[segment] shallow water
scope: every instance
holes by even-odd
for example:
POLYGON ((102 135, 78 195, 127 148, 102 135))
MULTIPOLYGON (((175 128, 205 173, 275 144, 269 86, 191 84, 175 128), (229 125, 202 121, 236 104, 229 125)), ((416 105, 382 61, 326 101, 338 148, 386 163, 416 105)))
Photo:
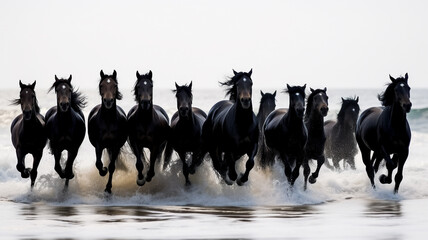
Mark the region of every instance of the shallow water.
MULTIPOLYGON (((74 165, 75 177, 71 182, 68 191, 64 192, 64 180, 60 179, 53 169, 54 160, 46 147, 35 186, 31 192, 29 179, 22 179, 15 168, 16 158, 10 139, 9 126, 14 116, 19 113, 19 106, 8 106, 8 101, 18 95, 18 90, 8 91, 2 90, 0 102, 0 192, 0 239, 202 239, 349 239, 424 239, 428 231, 428 178, 428 163, 425 159, 425 150, 428 145, 428 122, 426 90, 412 90, 413 110, 408 116, 413 133, 409 157, 404 168, 404 178, 398 194, 393 194, 393 185, 381 185, 377 179, 386 169, 381 169, 376 178, 377 190, 372 190, 359 154, 356 158, 357 171, 336 172, 323 167, 317 182, 304 191, 302 178, 297 179, 294 189, 290 188, 285 180, 281 164, 276 164, 272 172, 264 172, 256 167, 251 171, 248 183, 244 186, 228 186, 221 182, 213 171, 208 158, 190 178, 193 184, 190 188, 185 188, 180 162, 173 160, 167 171, 161 171, 160 164, 156 165, 156 175, 151 182, 141 187, 136 186, 135 158, 130 152, 129 147, 125 147, 120 157, 118 168, 113 179, 113 195, 107 196, 103 191, 108 177, 100 177, 95 167, 95 151, 86 137, 74 165)), ((329 119, 334 118, 340 107, 340 97, 359 96, 361 109, 378 105, 376 95, 381 90, 328 90, 330 105, 329 119)), ((218 100, 224 97, 223 91, 194 90, 194 105, 206 111, 218 100)), ((156 103, 164 107, 171 117, 175 108, 174 97, 170 90, 160 90, 154 94, 156 103)), ((37 95, 44 114, 49 107, 55 95, 39 91, 37 95)), ((84 111, 86 115, 100 99, 95 91, 82 91, 89 96, 89 105, 84 111)), ((123 91, 125 98, 118 103, 127 111, 133 104, 131 96, 123 91)), ((287 107, 287 94, 278 94, 277 107, 287 107)), ((237 166, 242 170, 246 161, 240 161, 237 166)), ((256 94, 252 104, 258 105, 259 98, 256 94)), ((27 164, 31 163, 31 157, 27 157, 27 164)))

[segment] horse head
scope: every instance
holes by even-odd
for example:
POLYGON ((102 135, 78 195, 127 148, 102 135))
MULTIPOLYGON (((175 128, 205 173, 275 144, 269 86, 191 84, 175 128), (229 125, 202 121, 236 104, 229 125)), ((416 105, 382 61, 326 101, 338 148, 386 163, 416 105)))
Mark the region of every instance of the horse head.
POLYGON ((176 90, 173 91, 176 93, 177 103, 177 107, 180 118, 190 119, 191 115, 192 101, 193 100, 192 89, 192 83, 191 81, 189 85, 184 85, 180 86, 176 83, 175 82, 176 90))
POLYGON ((342 98, 342 106, 338 114, 338 121, 340 122, 349 123, 350 127, 351 125, 354 130, 359 114, 360 108, 358 103, 359 99, 359 97, 355 97, 357 98, 345 98, 347 99, 342 98))
POLYGON ((408 84, 408 74, 406 73, 404 78, 402 77, 395 79, 391 76, 390 77, 390 78, 392 82, 395 86, 394 87, 394 101, 400 105, 405 112, 410 112, 412 105, 412 104, 410 100, 410 88, 408 84))
POLYGON ((147 110, 151 108, 152 107, 153 85, 152 75, 152 71, 148 71, 150 72, 141 76, 138 71, 136 72, 137 80, 134 89, 135 100, 143 110, 147 110))
POLYGON ((289 95, 290 100, 289 107, 290 111, 294 110, 296 115, 300 118, 303 118, 305 109, 305 92, 306 84, 303 86, 291 86, 287 84, 287 89, 286 91, 289 95))
POLYGON ((308 97, 307 112, 309 115, 311 110, 315 110, 320 113, 323 117, 327 116, 328 110, 329 110, 328 105, 328 97, 326 93, 327 89, 328 88, 313 90, 315 89, 310 88, 311 93, 308 97))
POLYGON ((30 120, 33 112, 34 111, 38 112, 37 100, 36 99, 35 90, 36 81, 35 81, 31 84, 26 85, 21 82, 21 79, 19 82, 21 90, 20 91, 20 98, 15 101, 15 104, 19 104, 21 105, 21 109, 23 113, 23 116, 25 120, 30 120))
POLYGON ((263 91, 260 91, 261 95, 260 105, 261 109, 260 108, 259 112, 263 109, 269 112, 273 111, 276 107, 276 98, 275 100, 276 95, 276 91, 273 92, 275 93, 263 93, 263 91))
POLYGON ((73 89, 71 84, 72 76, 71 74, 68 79, 59 79, 55 74, 55 81, 52 87, 50 88, 53 89, 54 87, 57 97, 57 105, 58 109, 62 112, 67 112, 69 109, 71 105, 71 100, 73 89))
POLYGON ((105 75, 104 73, 101 69, 100 74, 101 79, 99 85, 99 92, 101 96, 102 100, 102 103, 106 109, 110 109, 112 108, 114 104, 116 99, 118 100, 122 99, 122 95, 119 91, 118 87, 117 74, 115 70, 114 71, 112 75, 105 75))

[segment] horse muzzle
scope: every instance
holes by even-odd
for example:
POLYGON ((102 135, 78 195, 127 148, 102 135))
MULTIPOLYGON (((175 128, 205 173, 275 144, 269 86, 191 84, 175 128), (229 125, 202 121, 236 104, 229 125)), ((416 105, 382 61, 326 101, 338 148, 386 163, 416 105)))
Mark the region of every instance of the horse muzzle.
POLYGON ((180 106, 179 111, 180 118, 189 118, 189 108, 187 107, 181 107, 180 106))
POLYGON ((297 117, 302 118, 303 118, 305 109, 302 107, 298 107, 295 109, 297 117))
POLYGON ((251 98, 240 98, 241 106, 245 109, 246 109, 250 108, 251 104, 251 98))
POLYGON ((407 104, 403 104, 403 109, 407 112, 405 113, 409 113, 411 109, 412 105, 412 103, 405 103, 407 104))
POLYGON ((104 97, 103 102, 104 106, 108 109, 111 109, 113 105, 114 101, 114 99, 105 99, 104 97))
POLYGON ((325 106, 326 107, 321 107, 320 111, 322 115, 323 116, 325 116, 323 117, 327 116, 329 108, 325 106))
POLYGON ((70 103, 68 102, 61 102, 59 105, 60 110, 63 112, 67 112, 70 106, 70 103))
POLYGON ((30 120, 31 118, 31 112, 32 114, 31 110, 24 110, 23 112, 23 116, 24 120, 30 120))
POLYGON ((141 100, 140 103, 140 107, 144 110, 148 110, 151 106, 151 102, 148 100, 141 100))

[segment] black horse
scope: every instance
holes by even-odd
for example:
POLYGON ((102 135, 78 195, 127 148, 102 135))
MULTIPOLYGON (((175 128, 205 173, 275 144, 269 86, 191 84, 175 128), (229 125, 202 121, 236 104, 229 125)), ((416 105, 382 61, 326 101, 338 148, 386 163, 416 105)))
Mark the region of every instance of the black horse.
POLYGON ((374 176, 380 161, 385 158, 388 172, 387 176, 382 174, 379 179, 382 184, 390 184, 392 181, 392 172, 398 165, 398 169, 395 178, 395 183, 394 192, 397 193, 403 177, 402 173, 405 162, 408 156, 411 137, 411 130, 405 115, 411 110, 412 104, 410 100, 410 88, 408 84, 408 74, 406 73, 404 78, 402 77, 395 79, 390 76, 392 82, 387 87, 384 93, 377 96, 385 108, 373 107, 368 109, 363 112, 357 121, 356 134, 356 139, 361 152, 363 161, 366 167, 366 171, 372 185, 375 189, 374 176), (370 158, 371 150, 374 152, 371 160, 370 158), (372 166, 376 160, 375 168, 372 166), (389 157, 392 153, 393 157, 389 157))
POLYGON ((105 176, 107 173, 107 168, 103 166, 103 163, 101 159, 103 149, 107 149, 109 155, 110 161, 108 169, 109 177, 105 190, 106 192, 111 193, 113 172, 115 171, 115 164, 121 148, 127 140, 127 119, 125 113, 121 107, 117 106, 116 100, 122 100, 122 95, 119 91, 116 71, 114 71, 112 75, 105 75, 101 69, 100 74, 101 78, 99 84, 99 92, 101 96, 101 103, 93 108, 90 113, 88 119, 88 133, 91 144, 95 147, 96 157, 96 166, 101 176, 105 176))
POLYGON ((265 160, 268 162, 273 162, 276 155, 281 159, 284 165, 284 173, 292 187, 295 181, 298 177, 300 168, 303 164, 305 173, 309 174, 310 170, 308 163, 305 160, 305 148, 308 137, 308 133, 303 120, 305 108, 305 92, 306 84, 303 86, 294 86, 292 87, 287 84, 286 92, 289 94, 289 109, 282 108, 275 110, 269 114, 265 121, 263 131, 265 138, 265 143, 269 150, 269 151, 273 151, 274 157, 265 160))
POLYGON ((55 159, 55 166, 54 168, 61 178, 66 178, 65 186, 67 187, 70 179, 74 178, 73 169, 73 164, 78 152, 80 146, 84 139, 86 130, 84 116, 81 110, 85 105, 85 97, 82 96, 81 93, 74 89, 71 83, 72 77, 71 74, 68 79, 59 79, 55 75, 55 81, 49 91, 53 89, 55 90, 57 97, 57 106, 50 108, 45 116, 46 120, 46 129, 50 147, 55 159), (64 170, 60 164, 61 154, 64 150, 67 150, 68 156, 64 170))
MULTIPOLYGON (((315 159, 317 162, 317 167, 315 171, 311 175, 309 178, 309 182, 312 184, 316 182, 321 167, 325 161, 324 151, 324 147, 326 139, 324 131, 324 118, 328 112, 328 97, 326 93, 327 88, 314 90, 310 88, 311 93, 308 97, 307 102, 307 106, 305 114, 304 120, 308 133, 308 140, 305 149, 305 161, 309 161, 311 159, 315 159)), ((309 172, 305 171, 304 174, 305 184, 305 188, 309 176, 309 172)))
POLYGON ((165 159, 164 166, 166 167, 170 160, 173 148, 178 153, 183 165, 183 172, 186 181, 186 185, 190 185, 189 176, 188 178, 189 173, 194 174, 195 172, 195 167, 200 165, 205 154, 202 151, 202 127, 204 122, 207 117, 206 113, 202 110, 196 107, 192 107, 193 96, 192 93, 192 82, 188 85, 184 85, 180 86, 175 83, 176 89, 172 91, 176 93, 178 111, 175 112, 171 120, 171 126, 172 132, 165 151, 165 159), (190 167, 186 162, 186 153, 192 153, 192 161, 190 167))
POLYGON ((160 158, 164 149, 170 133, 169 119, 164 109, 159 106, 153 104, 153 89, 152 72, 142 75, 141 76, 137 70, 136 74, 137 78, 134 88, 135 101, 138 103, 128 112, 127 118, 128 120, 128 128, 129 144, 136 157, 136 166, 138 173, 137 185, 143 186, 147 180, 149 183, 155 174, 154 168, 156 160, 160 158), (142 172, 144 167, 142 160, 142 155, 144 158, 144 148, 148 148, 150 151, 150 164, 145 180, 142 172))
POLYGON ((327 168, 340 170, 339 162, 343 159, 343 166, 345 170, 347 163, 350 167, 350 168, 355 170, 355 157, 358 151, 355 135, 356 124, 360 109, 358 104, 359 98, 352 98, 342 99, 342 105, 337 117, 337 121, 329 120, 324 123, 324 129, 326 137, 325 148, 325 153, 326 159, 325 164, 327 168), (328 158, 332 159, 333 166, 330 165, 328 158))
POLYGON ((258 147, 259 147, 257 156, 258 155, 260 165, 264 170, 267 166, 266 158, 267 159, 274 157, 272 156, 268 156, 269 152, 266 148, 264 144, 264 136, 262 133, 263 125, 267 117, 276 107, 276 90, 273 94, 269 93, 264 93, 260 91, 262 97, 260 103, 259 110, 257 116, 258 125, 259 129, 259 138, 258 147))
POLYGON ((35 92, 36 81, 32 84, 23 84, 19 80, 20 90, 20 98, 13 101, 12 104, 21 106, 22 114, 18 115, 13 121, 11 125, 11 136, 13 145, 16 149, 17 161, 16 169, 21 173, 21 177, 26 178, 31 177, 31 188, 33 188, 37 175, 37 169, 43 154, 43 150, 47 141, 47 137, 45 131, 45 118, 40 114, 40 110, 35 92), (33 158, 33 168, 25 168, 25 156, 28 154, 32 154, 33 158))
POLYGON ((212 107, 203 126, 203 141, 210 154, 215 170, 220 174, 227 184, 231 185, 236 180, 237 184, 241 185, 248 181, 249 173, 254 165, 254 158, 257 153, 259 132, 256 118, 252 108, 252 87, 253 83, 251 78, 252 70, 248 72, 239 72, 234 71, 234 76, 226 82, 220 83, 224 86, 228 86, 227 95, 230 95, 230 100, 224 100, 217 103, 212 107), (235 162, 245 154, 247 154, 249 158, 246 163, 246 172, 238 177, 235 168, 235 162))

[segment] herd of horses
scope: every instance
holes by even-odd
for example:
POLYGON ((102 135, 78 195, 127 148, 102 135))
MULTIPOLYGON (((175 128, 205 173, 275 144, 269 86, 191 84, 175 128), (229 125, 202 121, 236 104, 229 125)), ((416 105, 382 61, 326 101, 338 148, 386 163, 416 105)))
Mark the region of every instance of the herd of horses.
MULTIPOLYGON (((374 176, 384 159, 389 175, 380 175, 381 184, 392 183, 392 171, 396 168, 394 193, 398 191, 402 178, 403 167, 408 155, 411 133, 406 117, 411 108, 408 75, 396 79, 390 76, 391 81, 384 92, 378 95, 383 107, 372 107, 359 114, 358 97, 342 99, 342 105, 336 120, 323 121, 328 112, 327 89, 310 89, 310 93, 306 98, 306 86, 287 86, 285 91, 289 96, 289 107, 276 109, 276 93, 262 93, 258 115, 254 115, 252 99, 252 72, 233 72, 234 76, 220 84, 226 87, 229 99, 216 102, 207 114, 199 108, 192 106, 192 83, 180 86, 176 83, 174 92, 177 100, 177 110, 170 120, 163 107, 153 104, 153 83, 151 71, 142 75, 137 71, 134 92, 136 105, 131 108, 127 114, 116 102, 122 98, 118 85, 116 70, 109 76, 101 70, 99 85, 100 103, 91 110, 87 122, 89 140, 95 149, 96 157, 95 165, 101 176, 110 175, 104 191, 111 193, 116 160, 123 146, 127 141, 136 158, 137 184, 141 187, 155 176, 154 164, 164 156, 164 170, 170 162, 174 150, 182 161, 185 184, 190 185, 189 174, 193 174, 209 153, 214 169, 226 184, 244 185, 256 161, 263 170, 272 169, 276 160, 283 162, 285 176, 292 187, 298 177, 302 166, 305 190, 308 181, 312 184, 316 182, 323 164, 332 169, 341 170, 340 163, 343 159, 343 167, 355 169, 355 157, 359 147, 371 184, 375 189, 374 176), (238 174, 234 163, 246 154, 245 172, 238 174), (145 156, 144 149, 148 149, 150 153, 148 164, 149 168, 145 177, 143 173, 145 156), (101 157, 105 148, 110 158, 108 167, 104 166, 101 157), (311 175, 310 160, 316 161, 316 169, 311 175), (327 159, 333 160, 331 165, 327 159)), ((12 102, 21 106, 22 113, 14 119, 11 125, 12 142, 15 148, 18 162, 16 167, 23 178, 31 177, 31 187, 33 187, 37 176, 37 169, 47 142, 55 159, 55 171, 64 179, 66 188, 73 177, 73 164, 86 133, 85 117, 81 110, 86 105, 85 98, 71 85, 72 75, 67 79, 60 79, 55 76, 55 81, 49 91, 54 90, 57 98, 57 104, 48 110, 45 116, 41 115, 35 92, 36 82, 27 85, 20 82, 20 98, 12 102), (33 155, 33 168, 25 168, 25 157, 28 153, 33 155), (69 152, 63 168, 60 161, 63 150, 69 152)))

